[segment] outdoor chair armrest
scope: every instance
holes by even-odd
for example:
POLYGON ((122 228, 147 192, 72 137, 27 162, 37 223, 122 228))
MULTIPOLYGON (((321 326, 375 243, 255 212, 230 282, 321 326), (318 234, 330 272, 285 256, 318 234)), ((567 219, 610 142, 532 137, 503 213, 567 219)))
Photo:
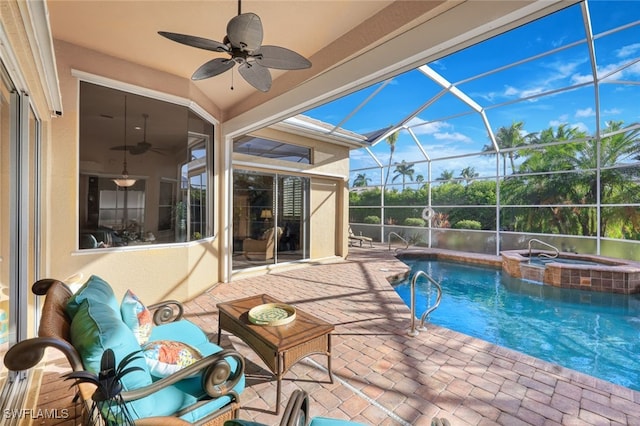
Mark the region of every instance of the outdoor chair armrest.
POLYGON ((147 309, 153 313, 153 320, 155 325, 159 325, 177 321, 182 319, 184 311, 183 305, 179 301, 173 300, 168 300, 147 306, 147 309))
POLYGON ((64 340, 51 337, 37 337, 26 339, 16 343, 5 353, 4 359, 4 363, 7 368, 12 371, 17 371, 26 370, 33 367, 39 363, 43 357, 46 348, 51 347, 60 350, 66 357, 71 367, 75 371, 82 371, 84 368, 80 357, 75 348, 69 343, 64 340))
POLYGON ((280 422, 280 426, 295 426, 304 423, 305 425, 309 424, 310 419, 309 416, 309 401, 307 393, 298 389, 292 392, 290 399, 286 407, 280 422))
POLYGON ((238 396, 233 388, 243 376, 245 364, 244 359, 241 354, 234 350, 224 350, 208 356, 182 369, 175 373, 156 381, 149 385, 138 389, 122 392, 121 395, 125 402, 136 400, 150 395, 168 386, 172 385, 197 373, 203 370, 202 381, 202 388, 208 395, 215 398, 229 394, 238 400, 238 396), (236 372, 232 372, 229 363, 224 359, 231 356, 237 363, 236 372))

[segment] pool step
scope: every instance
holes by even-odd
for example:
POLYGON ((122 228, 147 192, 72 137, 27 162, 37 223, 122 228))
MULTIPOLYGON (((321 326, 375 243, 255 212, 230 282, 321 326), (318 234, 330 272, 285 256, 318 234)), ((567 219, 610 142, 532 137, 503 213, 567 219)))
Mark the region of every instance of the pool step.
POLYGON ((530 265, 523 262, 520 264, 520 268, 521 278, 527 280, 534 281, 542 283, 544 282, 545 266, 543 265, 530 265))

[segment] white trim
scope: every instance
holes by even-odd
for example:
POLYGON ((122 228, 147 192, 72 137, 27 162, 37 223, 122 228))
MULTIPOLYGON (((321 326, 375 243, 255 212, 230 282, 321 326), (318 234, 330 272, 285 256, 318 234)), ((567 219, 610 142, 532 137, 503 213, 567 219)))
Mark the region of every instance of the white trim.
POLYGON ((12 83, 18 91, 27 92, 27 84, 23 74, 19 65, 19 63, 8 37, 4 27, 0 20, 0 60, 4 65, 10 78, 12 83))
POLYGON ((174 104, 187 107, 199 115, 204 119, 215 125, 220 125, 219 119, 217 119, 198 104, 190 99, 147 88, 102 76, 82 71, 75 69, 71 69, 71 76, 79 79, 79 80, 103 86, 114 89, 125 91, 130 93, 147 97, 174 104))
POLYGON ((58 116, 62 115, 62 99, 51 30, 47 5, 46 1, 29 1, 27 2, 18 2, 18 6, 21 10, 22 19, 25 27, 31 48, 33 58, 34 58, 45 96, 52 116, 58 116), (24 8, 25 4, 29 13, 24 13, 24 8))
POLYGON ((233 220, 232 222, 234 204, 233 199, 234 195, 233 182, 233 153, 232 151, 233 141, 230 137, 223 138, 223 150, 222 148, 223 162, 222 169, 220 174, 223 184, 218 187, 221 191, 219 199, 225 200, 225 206, 220 222, 215 225, 224 227, 223 235, 224 237, 221 242, 222 246, 221 281, 227 283, 231 281, 232 274, 233 248, 233 220))
POLYGON ((316 131, 286 121, 286 120, 276 123, 268 127, 291 134, 305 137, 333 144, 347 147, 351 149, 359 149, 368 146, 363 137, 359 139, 354 138, 352 139, 342 136, 338 136, 335 134, 323 133, 316 130, 316 131))
POLYGON ((251 162, 241 161, 232 161, 232 169, 238 167, 253 170, 260 169, 279 172, 277 173, 295 173, 295 174, 313 177, 320 177, 336 179, 343 181, 345 180, 345 176, 336 174, 319 172, 312 171, 304 169, 275 165, 251 162))

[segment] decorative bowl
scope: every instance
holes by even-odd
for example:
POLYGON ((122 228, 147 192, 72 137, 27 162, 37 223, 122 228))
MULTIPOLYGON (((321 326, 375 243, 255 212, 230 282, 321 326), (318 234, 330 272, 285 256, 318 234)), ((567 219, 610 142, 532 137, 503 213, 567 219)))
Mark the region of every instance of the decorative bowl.
POLYGON ((269 303, 265 304, 259 305, 249 310, 248 315, 250 322, 257 325, 276 326, 287 324, 293 321, 296 316, 296 312, 295 308, 289 305, 280 303, 269 303))

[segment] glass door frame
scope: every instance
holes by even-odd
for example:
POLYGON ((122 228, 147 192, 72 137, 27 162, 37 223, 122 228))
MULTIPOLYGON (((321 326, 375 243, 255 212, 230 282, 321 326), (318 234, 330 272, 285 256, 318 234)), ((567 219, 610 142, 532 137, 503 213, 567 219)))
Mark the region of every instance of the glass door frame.
MULTIPOLYGON (((281 226, 280 219, 282 204, 281 198, 283 190, 280 183, 284 178, 291 177, 301 179, 306 183, 301 186, 302 194, 301 208, 302 212, 299 229, 301 234, 298 236, 300 249, 302 253, 302 257, 291 261, 303 261, 309 259, 310 251, 309 223, 310 213, 309 193, 310 189, 310 177, 272 171, 260 171, 242 168, 233 168, 232 173, 231 214, 231 218, 237 218, 241 208, 269 210, 271 214, 270 218, 265 210, 265 218, 257 218, 258 213, 244 212, 244 218, 249 224, 245 228, 258 220, 263 220, 267 223, 271 223, 271 227, 275 230, 272 234, 274 250, 273 259, 266 259, 262 262, 248 263, 242 267, 238 267, 240 260, 239 256, 243 252, 245 241, 239 241, 240 235, 235 235, 238 231, 234 225, 235 219, 231 221, 231 273, 253 267, 257 267, 281 263, 279 256, 280 236, 277 229, 281 226), (235 184, 235 178, 240 174, 268 177, 272 179, 271 190, 271 201, 269 206, 236 206, 237 201, 238 189, 235 184), (244 245, 242 250, 240 244, 244 245)), ((252 234, 250 239, 261 238, 252 234)), ((268 229, 263 229, 265 234, 268 229)))

